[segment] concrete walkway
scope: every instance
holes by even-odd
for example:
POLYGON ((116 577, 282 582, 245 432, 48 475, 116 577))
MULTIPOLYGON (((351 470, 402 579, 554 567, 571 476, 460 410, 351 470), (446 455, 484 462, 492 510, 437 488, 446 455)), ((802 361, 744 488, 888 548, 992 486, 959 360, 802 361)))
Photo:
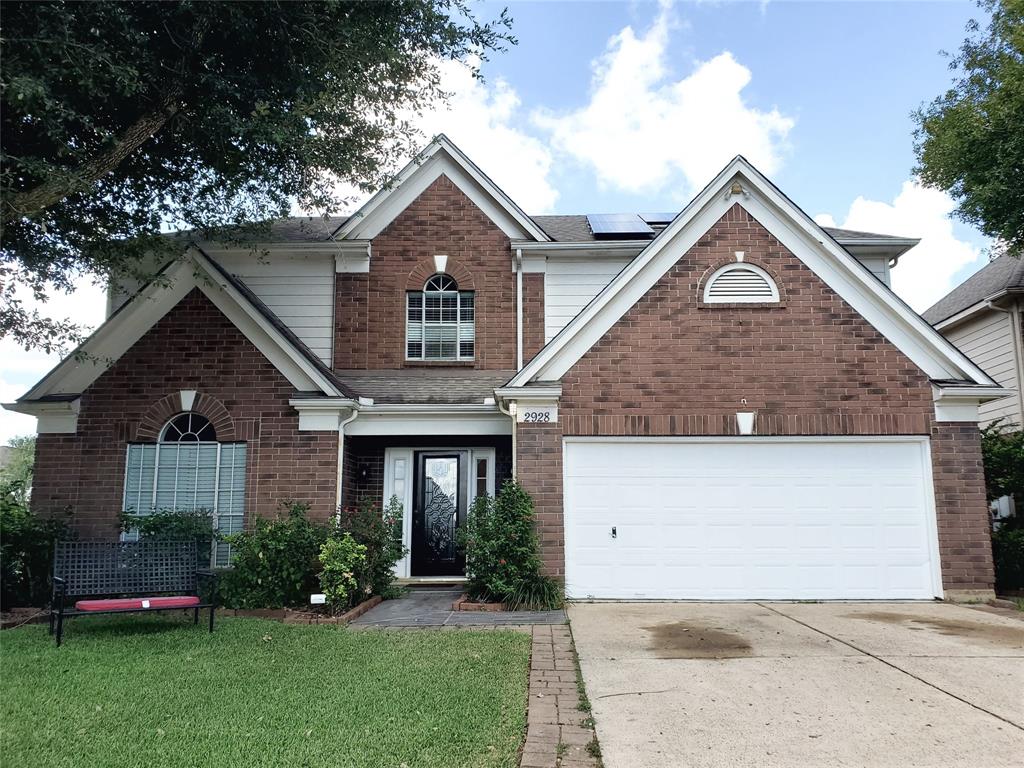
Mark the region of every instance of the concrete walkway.
POLYGON ((367 627, 446 627, 459 626, 479 628, 563 624, 568 620, 564 610, 536 612, 529 611, 485 612, 452 611, 452 604, 464 591, 459 588, 435 588, 413 587, 401 598, 386 601, 368 611, 349 625, 354 628, 367 627))
POLYGON ((971 767, 1021 766, 1024 753, 1024 621, 960 606, 935 603, 740 603, 589 603, 570 606, 571 626, 606 768, 677 766, 754 766, 971 767))

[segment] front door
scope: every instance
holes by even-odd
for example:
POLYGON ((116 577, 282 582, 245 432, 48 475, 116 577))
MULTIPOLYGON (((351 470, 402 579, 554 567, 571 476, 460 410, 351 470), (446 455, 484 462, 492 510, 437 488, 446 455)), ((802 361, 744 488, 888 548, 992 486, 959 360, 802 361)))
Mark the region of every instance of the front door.
POLYGON ((457 548, 456 533, 465 522, 467 509, 467 477, 468 452, 464 451, 416 452, 416 476, 412 526, 412 576, 441 576, 464 575, 464 559, 457 548))

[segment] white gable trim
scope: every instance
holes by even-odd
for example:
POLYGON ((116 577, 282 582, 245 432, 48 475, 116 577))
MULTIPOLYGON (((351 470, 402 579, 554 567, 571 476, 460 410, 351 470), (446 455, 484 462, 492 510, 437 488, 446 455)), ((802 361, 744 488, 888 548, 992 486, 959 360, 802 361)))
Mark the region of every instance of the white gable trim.
POLYGON ((81 393, 138 341, 194 288, 201 290, 217 307, 299 391, 315 391, 334 396, 341 394, 312 363, 294 349, 287 339, 263 317, 239 291, 211 266, 206 255, 193 247, 184 258, 171 263, 156 279, 147 285, 103 324, 70 356, 60 363, 25 395, 21 400, 36 400, 48 395, 81 393))
POLYGON ((413 160, 402 169, 390 185, 379 191, 342 225, 334 235, 335 240, 373 239, 385 228, 439 177, 444 175, 465 194, 504 232, 512 239, 547 241, 551 239, 515 203, 460 150, 443 134, 437 137, 413 160))
POLYGON ((875 328, 902 351, 932 379, 963 379, 989 386, 997 386, 995 382, 888 289, 741 156, 736 158, 581 312, 507 384, 520 387, 531 381, 552 381, 560 379, 736 202, 742 206, 875 328))

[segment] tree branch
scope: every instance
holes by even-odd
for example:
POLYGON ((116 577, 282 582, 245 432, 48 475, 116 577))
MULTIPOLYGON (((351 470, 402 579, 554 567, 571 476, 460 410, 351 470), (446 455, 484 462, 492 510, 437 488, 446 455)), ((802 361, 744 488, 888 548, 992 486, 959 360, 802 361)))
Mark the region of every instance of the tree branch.
POLYGON ((87 190, 156 134, 179 109, 184 90, 176 85, 172 90, 165 94, 154 108, 140 117, 136 122, 123 132, 114 145, 66 176, 61 176, 42 183, 31 189, 11 195, 5 200, 0 220, 4 224, 25 217, 30 217, 58 202, 69 195, 87 190))

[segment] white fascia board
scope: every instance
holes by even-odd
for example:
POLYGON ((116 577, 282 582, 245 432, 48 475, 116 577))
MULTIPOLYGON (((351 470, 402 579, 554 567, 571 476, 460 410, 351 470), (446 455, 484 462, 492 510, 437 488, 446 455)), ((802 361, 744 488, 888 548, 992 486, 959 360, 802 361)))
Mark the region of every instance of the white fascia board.
POLYGON ((356 401, 346 398, 326 398, 320 399, 292 398, 288 403, 299 412, 299 431, 339 431, 342 420, 359 409, 359 405, 356 401))
POLYGON ((568 255, 578 251, 585 251, 587 256, 620 256, 624 253, 638 254, 654 241, 651 240, 595 240, 593 241, 570 241, 548 242, 514 241, 511 245, 512 252, 518 249, 525 251, 539 251, 547 254, 568 255))
POLYGON ((48 395, 81 393, 141 338, 196 285, 193 262, 189 259, 180 259, 172 262, 152 281, 145 286, 100 326, 72 353, 56 366, 24 395, 21 400, 37 400, 48 395))
POLYGON ((1015 390, 996 387, 942 386, 933 385, 933 399, 936 422, 979 422, 978 408, 981 403, 998 399, 1014 394, 1015 390))
POLYGON ((494 390, 495 396, 505 401, 520 401, 524 402, 535 401, 557 401, 561 396, 563 388, 559 385, 544 386, 516 387, 509 386, 499 387, 494 390))
POLYGON ((77 423, 80 406, 80 399, 71 401, 50 402, 6 403, 2 404, 3 408, 10 411, 37 417, 37 434, 74 434, 77 430, 77 423))
POLYGON ((737 157, 585 308, 508 384, 517 387, 533 380, 559 380, 649 289, 737 202, 759 222, 932 379, 964 378, 995 387, 994 381, 897 297, 742 157, 737 157), (735 195, 730 191, 734 182, 739 182, 743 192, 735 195))
POLYGON ((21 400, 37 400, 47 395, 81 393, 141 338, 194 288, 199 288, 218 308, 297 389, 303 391, 318 390, 330 395, 340 394, 309 361, 292 349, 291 344, 256 311, 244 297, 206 262, 210 258, 193 248, 186 258, 174 261, 92 334, 75 352, 60 363, 25 395, 21 400))
POLYGON ((493 405, 419 405, 382 404, 360 408, 360 417, 346 426, 346 436, 481 435, 511 435, 511 420, 493 405))
POLYGON ((515 203, 460 150, 443 135, 438 135, 418 156, 408 163, 386 187, 379 191, 339 228, 335 235, 335 240, 349 240, 355 238, 373 239, 420 195, 423 191, 441 175, 445 175, 465 194, 500 228, 512 239, 529 239, 547 241, 551 239, 515 203))

